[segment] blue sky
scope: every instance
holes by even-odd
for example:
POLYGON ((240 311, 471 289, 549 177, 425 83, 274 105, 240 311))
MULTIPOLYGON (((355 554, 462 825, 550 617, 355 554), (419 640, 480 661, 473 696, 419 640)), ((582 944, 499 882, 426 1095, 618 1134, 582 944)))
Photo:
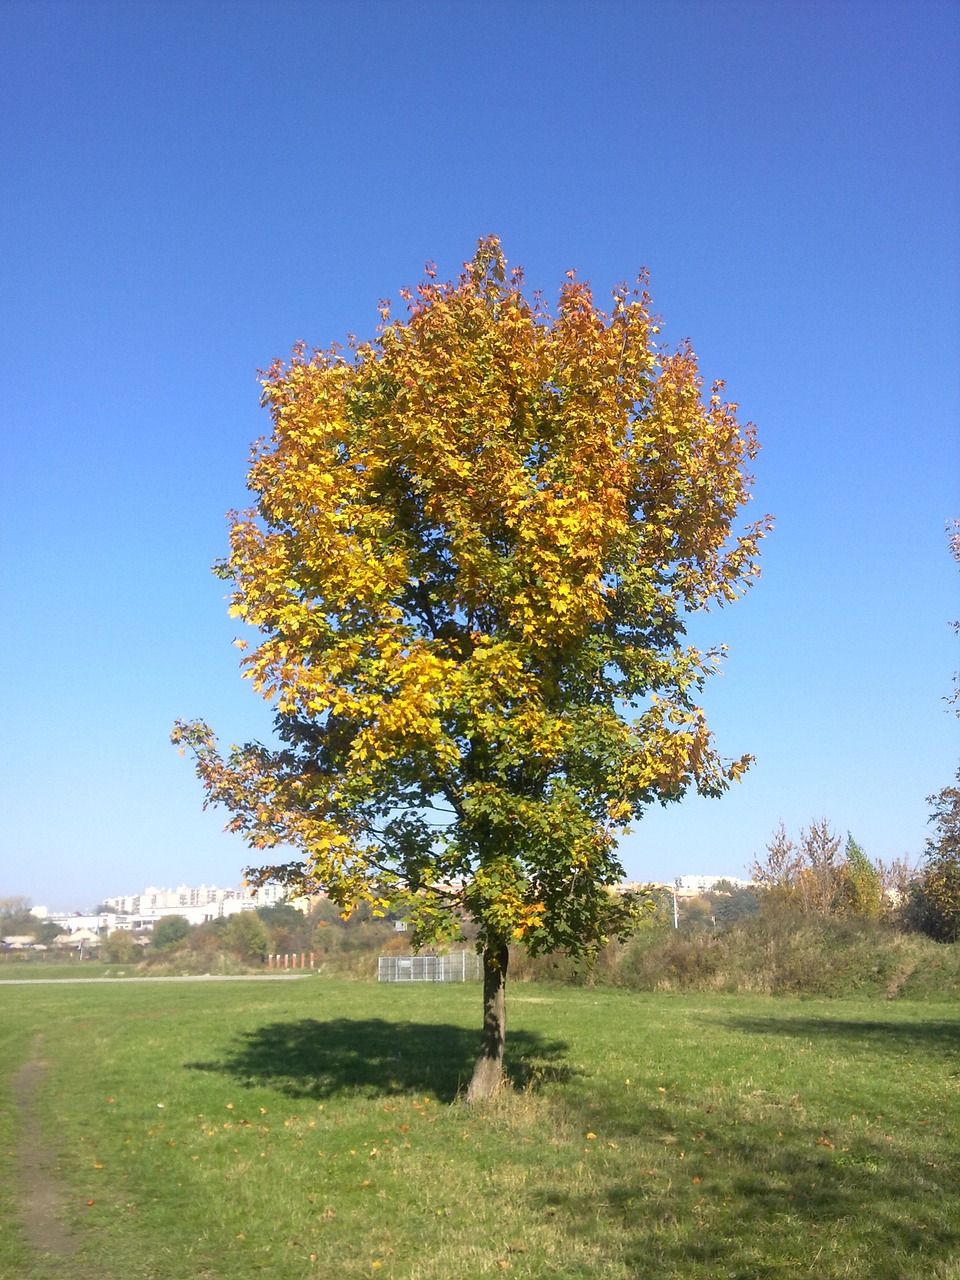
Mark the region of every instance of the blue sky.
POLYGON ((167 741, 175 717, 205 717, 228 743, 266 734, 271 714, 239 677, 222 587, 208 568, 226 550, 224 511, 243 504, 248 445, 267 429, 255 373, 302 338, 314 346, 376 328, 376 301, 420 280, 426 259, 453 276, 482 234, 498 233, 509 258, 551 299, 569 267, 591 281, 599 298, 646 266, 668 342, 690 338, 708 380, 719 376, 761 435, 755 503, 777 517, 758 586, 740 604, 694 621, 693 638, 731 647, 726 673, 704 695, 723 752, 758 756, 745 781, 720 801, 688 801, 649 814, 622 846, 628 875, 645 880, 690 872, 743 873, 781 819, 793 830, 824 815, 876 859, 922 852, 929 794, 950 782, 957 768, 960 724, 944 707, 960 652, 948 622, 960 614, 957 567, 948 556, 944 523, 960 513, 960 166, 960 10, 954 2, 498 2, 124 3, 6 1, 0 8, 0 360, 3 433, 0 892, 67 909, 156 883, 237 883, 247 850, 201 807, 200 784, 167 741))

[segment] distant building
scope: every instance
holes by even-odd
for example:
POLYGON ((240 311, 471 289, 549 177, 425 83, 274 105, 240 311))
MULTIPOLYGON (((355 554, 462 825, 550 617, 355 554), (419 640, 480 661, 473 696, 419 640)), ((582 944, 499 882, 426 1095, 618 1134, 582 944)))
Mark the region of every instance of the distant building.
POLYGON ((729 884, 733 889, 748 888, 753 886, 753 881, 730 876, 690 875, 684 875, 676 878, 673 885, 679 897, 695 896, 711 891, 717 885, 721 883, 729 884))
MULTIPOLYGON (((115 929, 138 931, 151 930, 158 919, 171 915, 182 916, 195 925, 287 901, 287 891, 283 886, 269 885, 256 889, 182 885, 174 889, 149 887, 139 894, 104 898, 102 905, 107 909, 98 913, 51 913, 44 907, 34 908, 34 915, 58 925, 73 935, 80 930, 89 930, 102 937, 115 929)), ((292 900, 290 904, 305 912, 309 910, 309 900, 292 900)))

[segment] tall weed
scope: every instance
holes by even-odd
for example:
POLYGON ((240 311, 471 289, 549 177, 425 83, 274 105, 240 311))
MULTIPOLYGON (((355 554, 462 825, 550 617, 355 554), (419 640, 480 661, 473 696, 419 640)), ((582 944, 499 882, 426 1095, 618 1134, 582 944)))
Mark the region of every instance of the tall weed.
POLYGON ((883 923, 864 919, 814 918, 786 913, 768 914, 741 921, 727 929, 660 930, 640 934, 626 944, 610 943, 590 967, 576 966, 565 957, 517 958, 511 962, 511 976, 576 985, 612 985, 640 991, 688 991, 836 997, 859 995, 918 999, 960 997, 960 947, 939 944, 921 936, 902 933, 883 923))

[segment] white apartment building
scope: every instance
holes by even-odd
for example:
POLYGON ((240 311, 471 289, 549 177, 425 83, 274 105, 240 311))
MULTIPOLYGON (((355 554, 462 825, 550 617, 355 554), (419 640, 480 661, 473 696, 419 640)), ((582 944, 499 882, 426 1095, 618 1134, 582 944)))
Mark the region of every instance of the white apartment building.
POLYGON ((731 876, 703 875, 683 875, 676 878, 673 885, 679 897, 694 896, 708 892, 714 888, 719 882, 724 882, 736 889, 752 887, 755 882, 731 876))
MULTIPOLYGON (((149 930, 161 917, 173 915, 183 916, 193 926, 238 913, 276 904, 285 900, 287 892, 282 886, 268 885, 255 890, 245 888, 223 889, 213 886, 192 886, 182 885, 175 889, 149 887, 139 894, 104 898, 103 905, 107 910, 97 913, 49 913, 45 907, 32 908, 35 915, 53 922, 72 933, 82 929, 92 930, 101 936, 116 929, 149 930)), ((304 900, 291 903, 303 911, 309 910, 309 904, 304 900)))

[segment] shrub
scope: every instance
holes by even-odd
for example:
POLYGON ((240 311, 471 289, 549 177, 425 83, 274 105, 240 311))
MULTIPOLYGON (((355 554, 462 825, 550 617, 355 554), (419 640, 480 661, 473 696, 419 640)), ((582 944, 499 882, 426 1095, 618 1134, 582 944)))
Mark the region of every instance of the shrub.
POLYGON ((266 927, 258 916, 252 912, 239 912, 230 917, 222 932, 223 946, 243 961, 263 963, 268 953, 270 938, 266 927))
POLYGON ((154 926, 152 934, 152 944, 154 949, 158 951, 171 950, 175 948, 187 938, 191 928, 189 922, 185 917, 177 915, 163 916, 154 926))
POLYGON ((125 929, 116 929, 110 933, 102 949, 102 958, 111 963, 127 964, 132 961, 138 950, 132 931, 125 929))

